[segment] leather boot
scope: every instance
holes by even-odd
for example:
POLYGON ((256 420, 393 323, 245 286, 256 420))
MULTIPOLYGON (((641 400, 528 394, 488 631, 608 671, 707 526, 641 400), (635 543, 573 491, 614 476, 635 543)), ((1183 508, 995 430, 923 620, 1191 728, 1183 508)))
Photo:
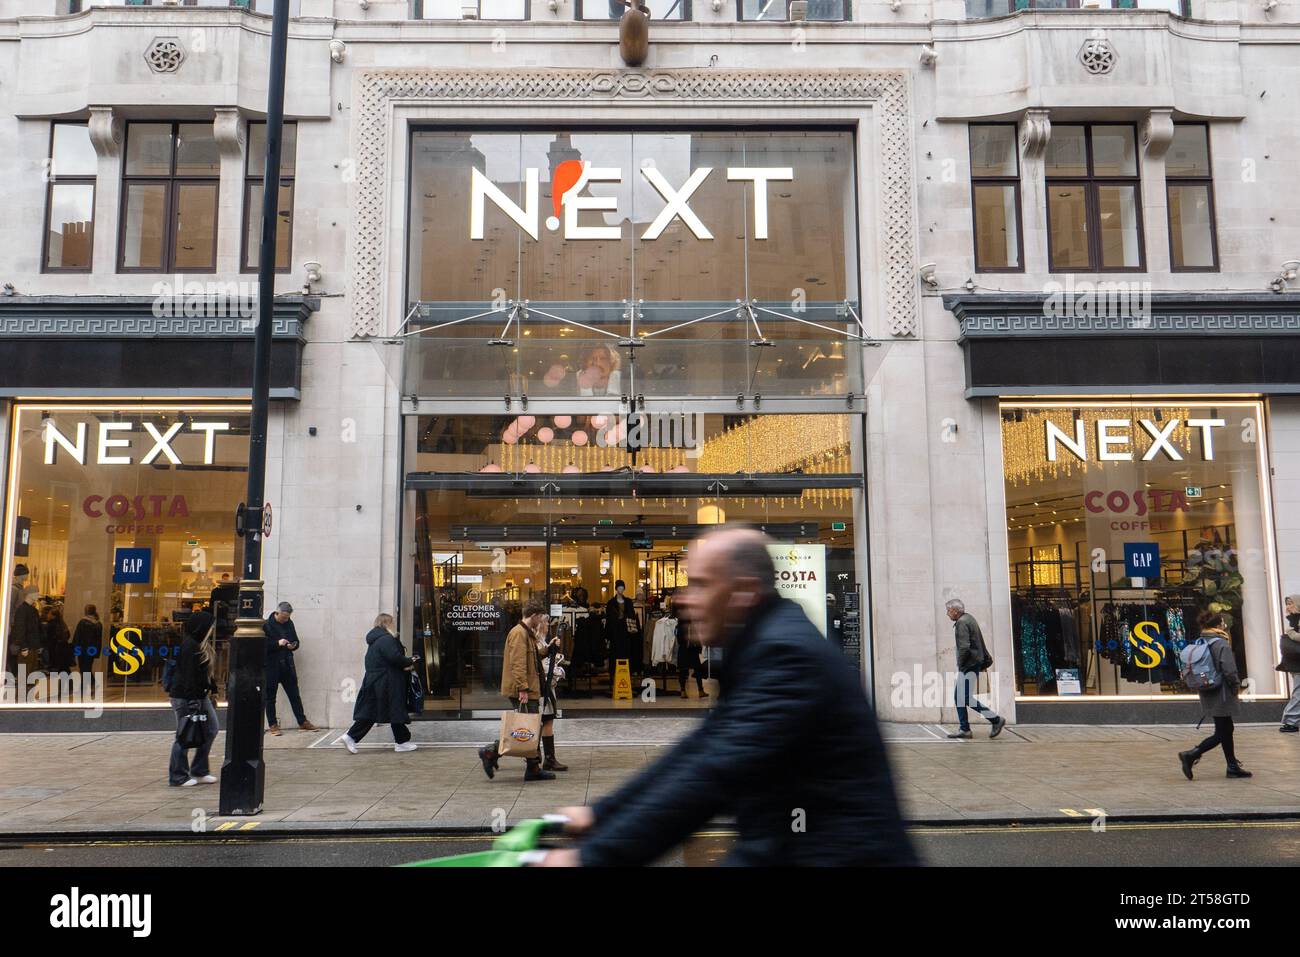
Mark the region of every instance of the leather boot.
POLYGON ((1189 780, 1193 780, 1193 766, 1199 761, 1201 756, 1200 752, 1196 747, 1187 751, 1179 752, 1178 755, 1183 774, 1189 780))
POLYGON ((1253 774, 1245 769, 1240 763, 1235 761, 1229 763, 1227 767, 1226 777, 1231 778, 1248 778, 1253 777, 1253 774))
POLYGON ((553 736, 542 737, 543 748, 545 759, 543 765, 543 769, 549 771, 557 771, 562 772, 568 770, 568 766, 559 762, 555 754, 555 744, 553 736))
POLYGON ((532 758, 526 760, 526 766, 525 781, 544 780, 555 780, 555 774, 542 769, 540 759, 536 758, 532 758))

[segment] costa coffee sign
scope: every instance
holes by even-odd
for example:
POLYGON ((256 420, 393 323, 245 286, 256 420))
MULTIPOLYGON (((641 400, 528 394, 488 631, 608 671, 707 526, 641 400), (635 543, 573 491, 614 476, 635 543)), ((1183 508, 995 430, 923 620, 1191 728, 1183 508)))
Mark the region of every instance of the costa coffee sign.
POLYGON ((172 444, 183 431, 204 436, 203 465, 212 465, 215 459, 215 442, 217 433, 230 430, 230 422, 210 421, 175 422, 161 432, 152 422, 94 422, 95 438, 93 446, 88 446, 91 427, 85 422, 77 422, 69 435, 60 430, 52 418, 44 422, 44 464, 51 465, 55 462, 56 446, 61 448, 81 465, 85 465, 93 449, 94 463, 100 465, 149 465, 162 458, 177 466, 184 464, 172 444))
MULTIPOLYGON (((552 214, 545 221, 546 228, 553 232, 562 229, 565 240, 617 240, 621 238, 621 227, 581 225, 578 220, 580 211, 617 212, 617 197, 579 196, 588 184, 597 182, 620 183, 625 179, 621 168, 595 168, 588 161, 568 160, 557 165, 552 178, 552 214)), ((489 200, 532 239, 538 240, 540 217, 540 170, 534 166, 524 170, 524 206, 518 205, 476 168, 471 170, 470 239, 484 240, 485 205, 489 200)), ((641 236, 642 240, 656 240, 675 218, 680 218, 698 239, 709 240, 714 236, 689 205, 690 198, 715 170, 709 167, 697 167, 680 187, 674 187, 656 167, 647 165, 636 171, 665 200, 667 204, 641 236)), ((768 239, 768 213, 767 186, 768 182, 793 181, 794 173, 792 167, 728 167, 725 171, 726 181, 753 183, 754 239, 768 239)))

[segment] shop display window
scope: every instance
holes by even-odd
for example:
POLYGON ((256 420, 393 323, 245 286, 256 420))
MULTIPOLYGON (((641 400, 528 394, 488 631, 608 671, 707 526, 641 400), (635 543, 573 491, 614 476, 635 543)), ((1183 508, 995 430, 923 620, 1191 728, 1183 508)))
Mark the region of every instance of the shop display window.
POLYGON ((1143 399, 1003 402, 1001 409, 1015 680, 1019 696, 1163 696, 1189 693, 1179 678, 1178 652, 1197 636, 1196 615, 1205 610, 1228 613, 1238 669, 1256 694, 1276 693, 1276 635, 1282 619, 1272 541, 1263 404, 1256 400, 1143 399))
MULTIPOLYGON (((90 679, 101 683, 105 705, 166 704, 160 676, 166 660, 177 653, 185 621, 195 609, 208 608, 231 592, 241 564, 232 518, 246 487, 249 417, 247 406, 18 405, 12 415, 4 548, 11 584, 4 592, 0 620, 6 623, 4 647, 8 672, 90 679)), ((43 692, 26 688, 17 700, 58 702, 58 682, 52 679, 43 692)), ((218 642, 215 678, 224 687, 229 654, 224 641, 218 642)))
POLYGON ((570 665, 560 697, 564 708, 708 707, 717 695, 698 693, 713 680, 707 656, 682 679, 676 619, 671 610, 675 593, 689 583, 689 542, 709 526, 732 521, 764 526, 781 547, 774 557, 785 588, 822 632, 850 655, 861 654, 861 603, 854 515, 861 513, 861 417, 853 415, 702 415, 646 436, 647 444, 629 450, 624 418, 576 415, 408 417, 409 523, 414 539, 407 612, 413 646, 425 657, 432 709, 487 710, 500 707, 500 657, 506 635, 530 597, 547 602, 570 665), (637 618, 633 637, 609 631, 609 608, 620 579, 637 618), (616 638, 619 656, 627 655, 636 694, 628 700, 611 699, 616 638), (663 494, 636 485, 639 479, 681 477, 680 494, 663 494))

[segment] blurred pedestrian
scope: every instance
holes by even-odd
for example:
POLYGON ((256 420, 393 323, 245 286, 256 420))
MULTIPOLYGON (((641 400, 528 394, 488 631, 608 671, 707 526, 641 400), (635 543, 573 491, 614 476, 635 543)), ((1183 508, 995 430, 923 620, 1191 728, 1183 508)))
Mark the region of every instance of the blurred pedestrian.
POLYGON ((1204 716, 1212 717, 1215 732, 1195 747, 1178 755, 1183 773, 1188 780, 1193 780, 1193 767, 1203 755, 1216 747, 1222 747, 1227 766, 1226 776, 1230 778, 1249 778, 1254 776, 1242 766, 1236 756, 1234 738, 1234 716, 1239 713, 1239 699, 1240 679, 1229 633, 1230 623, 1223 614, 1206 610, 1197 617, 1200 632, 1198 638, 1180 653, 1186 658, 1196 642, 1204 642, 1212 665, 1209 672, 1211 679, 1208 685, 1197 689, 1204 716))
POLYGON ((917 862, 902 823, 882 738, 859 676, 840 651, 825 640, 797 604, 778 596, 768 538, 755 530, 732 528, 708 533, 689 547, 689 584, 678 606, 690 623, 693 637, 706 647, 722 647, 726 656, 717 703, 700 726, 639 775, 591 807, 565 808, 571 831, 585 835, 577 848, 549 852, 544 865, 623 866, 649 864, 719 814, 734 814, 738 835, 726 863, 748 865, 903 865, 917 862))
POLYGON ((292 618, 293 608, 289 602, 283 600, 267 619, 264 629, 266 637, 264 696, 268 733, 277 736, 282 733, 277 719, 277 700, 280 687, 284 688, 299 729, 305 731, 317 731, 321 729, 306 718, 301 699, 293 654, 301 647, 292 618))
POLYGON ((979 624, 973 616, 966 613, 964 603, 959 599, 952 599, 945 604, 947 616, 954 622, 957 669, 955 699, 959 730, 947 736, 953 739, 968 739, 973 737, 968 718, 969 707, 991 722, 990 738, 998 737, 1007 722, 972 695, 972 688, 977 685, 979 674, 991 667, 993 659, 984 642, 979 624))
POLYGON ((393 631, 396 622, 391 614, 380 613, 365 638, 368 648, 365 657, 365 675, 354 706, 354 724, 340 739, 350 753, 357 754, 357 744, 378 723, 390 723, 397 753, 417 750, 417 746, 410 738, 407 692, 409 684, 409 673, 415 668, 416 658, 407 655, 393 631))

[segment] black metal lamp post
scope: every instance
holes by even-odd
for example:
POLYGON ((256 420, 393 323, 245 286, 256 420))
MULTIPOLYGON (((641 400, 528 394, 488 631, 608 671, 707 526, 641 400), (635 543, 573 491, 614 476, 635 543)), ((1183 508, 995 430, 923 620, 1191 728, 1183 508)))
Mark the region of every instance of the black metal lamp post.
POLYGON ((271 35, 261 233, 258 268, 258 320, 255 337, 247 496, 237 519, 237 533, 245 540, 235 636, 231 640, 225 756, 221 773, 219 811, 223 815, 249 815, 261 812, 264 794, 263 729, 262 720, 265 646, 263 581, 260 576, 265 481, 278 210, 289 9, 289 0, 275 0, 271 35))

